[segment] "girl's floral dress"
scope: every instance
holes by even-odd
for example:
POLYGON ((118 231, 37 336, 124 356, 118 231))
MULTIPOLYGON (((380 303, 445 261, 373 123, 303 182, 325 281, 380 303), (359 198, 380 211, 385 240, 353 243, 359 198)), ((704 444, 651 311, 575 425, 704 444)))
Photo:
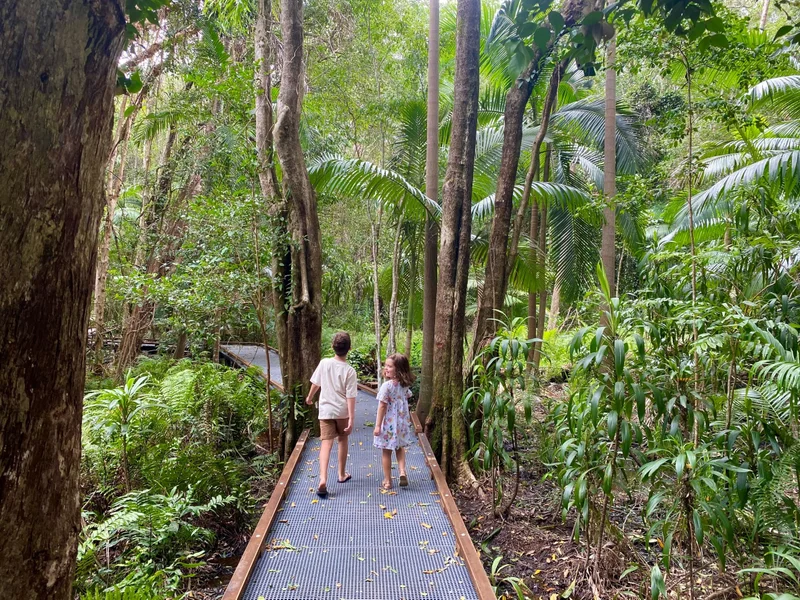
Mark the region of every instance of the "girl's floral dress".
POLYGON ((387 403, 387 408, 381 429, 381 434, 374 437, 374 447, 393 450, 411 445, 416 441, 416 436, 411 422, 408 404, 408 399, 412 395, 410 389, 402 386, 399 382, 392 380, 383 383, 377 395, 377 401, 387 403))

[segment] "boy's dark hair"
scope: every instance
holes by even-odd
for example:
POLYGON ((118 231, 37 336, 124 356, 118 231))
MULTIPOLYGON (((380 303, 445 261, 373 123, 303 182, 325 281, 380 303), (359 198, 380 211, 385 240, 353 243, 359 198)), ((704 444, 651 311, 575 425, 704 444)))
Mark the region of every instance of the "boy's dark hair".
POLYGON ((348 353, 351 347, 351 340, 349 334, 346 332, 338 332, 333 336, 332 345, 333 349, 336 355, 340 357, 345 357, 348 353))
POLYGON ((409 387, 413 384, 415 377, 410 368, 410 364, 408 359, 404 354, 396 353, 389 356, 388 359, 392 360, 395 370, 395 377, 403 387, 409 387))

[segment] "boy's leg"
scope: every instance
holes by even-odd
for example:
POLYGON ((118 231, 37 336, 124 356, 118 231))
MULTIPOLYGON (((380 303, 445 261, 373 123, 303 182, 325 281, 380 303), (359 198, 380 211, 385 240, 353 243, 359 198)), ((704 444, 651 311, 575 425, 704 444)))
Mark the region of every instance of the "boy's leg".
POLYGON ((348 456, 348 445, 349 435, 339 435, 338 438, 338 481, 343 482, 347 476, 346 469, 346 464, 348 456))
POLYGON ((319 487, 327 487, 327 476, 330 456, 334 439, 322 439, 321 444, 319 458, 320 463, 319 466, 319 487))
POLYGON ((388 483, 390 488, 392 484, 391 470, 391 466, 392 450, 388 449, 382 449, 382 465, 384 476, 384 484, 388 483))

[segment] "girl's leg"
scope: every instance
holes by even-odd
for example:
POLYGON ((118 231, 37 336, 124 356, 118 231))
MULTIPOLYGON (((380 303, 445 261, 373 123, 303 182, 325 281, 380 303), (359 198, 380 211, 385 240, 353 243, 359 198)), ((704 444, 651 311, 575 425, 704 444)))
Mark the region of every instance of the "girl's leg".
POLYGON ((401 447, 396 449, 396 453, 399 469, 399 473, 402 477, 406 475, 406 456, 405 449, 401 447))
POLYGON ((396 453, 398 462, 399 470, 399 483, 400 487, 404 487, 408 486, 408 481, 406 473, 406 468, 405 453, 404 448, 397 448, 396 453))
POLYGON ((382 465, 384 477, 383 484, 384 489, 391 489, 392 485, 391 468, 391 464, 392 450, 388 449, 382 449, 382 465))

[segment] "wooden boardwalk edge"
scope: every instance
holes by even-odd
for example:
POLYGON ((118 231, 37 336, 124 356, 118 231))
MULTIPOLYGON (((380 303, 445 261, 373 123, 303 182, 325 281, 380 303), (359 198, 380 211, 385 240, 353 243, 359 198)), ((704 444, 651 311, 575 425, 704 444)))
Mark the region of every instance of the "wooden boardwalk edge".
POLYGON ((278 511, 310 434, 310 430, 304 430, 297 442, 287 462, 254 531, 230 581, 223 596, 222 600, 240 600, 244 593, 251 575, 267 541, 266 537, 278 511))
MULTIPOLYGON (((425 459, 434 481, 441 500, 441 505, 453 528, 456 539, 456 549, 458 554, 464 561, 479 600, 496 600, 491 584, 444 476, 416 414, 412 413, 412 418, 425 459)), ((280 478, 227 587, 222 600, 241 600, 257 561, 267 541, 266 537, 288 488, 289 483, 310 434, 310 430, 306 430, 301 434, 289 459, 285 465, 280 478)), ((248 362, 230 350, 224 351, 245 366, 253 366, 248 362)), ((377 391, 360 383, 358 389, 374 396, 377 391)), ((282 390, 282 385, 270 379, 272 385, 282 390)))
MULTIPOLYGON (((255 366, 236 353, 226 348, 222 351, 246 368, 255 367, 255 366)), ((270 385, 282 392, 284 391, 283 384, 267 377, 267 375, 262 372, 261 377, 269 382, 270 385)), ((232 345, 244 345, 263 346, 260 344, 251 344, 237 343, 232 345)), ((275 349, 270 347, 267 351, 275 349)))

